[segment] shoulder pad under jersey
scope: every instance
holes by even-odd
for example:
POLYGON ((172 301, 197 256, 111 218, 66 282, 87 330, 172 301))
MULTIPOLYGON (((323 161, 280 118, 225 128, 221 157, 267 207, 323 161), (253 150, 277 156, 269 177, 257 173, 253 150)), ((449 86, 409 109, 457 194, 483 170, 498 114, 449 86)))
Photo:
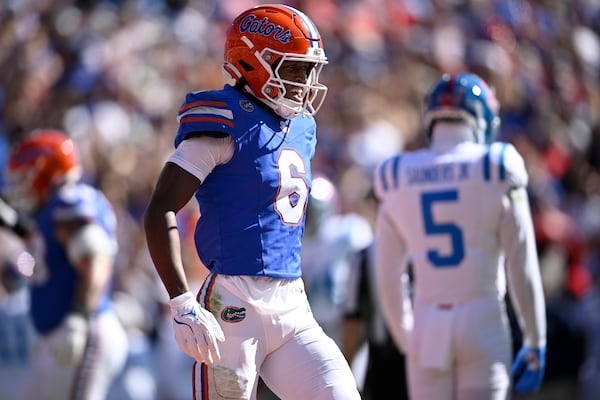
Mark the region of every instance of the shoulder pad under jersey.
POLYGON ((510 187, 525 187, 528 183, 528 175, 523 158, 512 144, 503 142, 496 142, 489 145, 483 159, 483 177, 485 181, 499 181, 504 182, 510 187))
POLYGON ((382 200, 386 193, 391 189, 398 186, 400 177, 400 163, 403 156, 399 154, 386 159, 379 164, 378 164, 374 171, 373 178, 373 189, 375 197, 379 200, 382 200))
POLYGON ((182 140, 189 134, 195 132, 221 132, 229 134, 235 129, 233 105, 238 103, 239 99, 234 99, 232 95, 238 92, 230 91, 219 90, 215 91, 205 91, 188 93, 185 100, 179 109, 177 119, 179 123, 179 127, 177 136, 182 140))

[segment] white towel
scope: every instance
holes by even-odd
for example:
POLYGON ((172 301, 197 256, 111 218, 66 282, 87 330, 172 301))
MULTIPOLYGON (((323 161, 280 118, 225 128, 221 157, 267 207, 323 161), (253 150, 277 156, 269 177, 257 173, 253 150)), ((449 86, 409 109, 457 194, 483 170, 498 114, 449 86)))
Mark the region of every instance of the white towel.
POLYGON ((453 322, 455 313, 455 309, 442 309, 438 307, 432 307, 424 310, 424 321, 419 352, 419 362, 422 367, 444 370, 448 370, 451 364, 452 356, 453 322))

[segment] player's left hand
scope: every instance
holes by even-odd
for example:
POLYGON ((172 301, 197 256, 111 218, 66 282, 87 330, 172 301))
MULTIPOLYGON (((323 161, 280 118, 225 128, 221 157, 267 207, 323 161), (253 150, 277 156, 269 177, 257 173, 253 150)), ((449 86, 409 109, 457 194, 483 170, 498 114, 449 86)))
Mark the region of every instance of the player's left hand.
POLYGON ((87 339, 89 328, 89 322, 84 316, 78 313, 71 313, 66 316, 61 325, 49 334, 48 338, 48 342, 50 349, 53 354, 58 365, 67 367, 72 366, 79 362, 83 356, 87 339))
POLYGON ((541 386, 545 370, 545 365, 546 347, 534 348, 526 346, 523 346, 518 353, 513 364, 512 369, 513 378, 515 383, 514 386, 516 392, 521 393, 530 393, 538 390, 541 386))
POLYGON ((186 292, 170 300, 170 306, 173 319, 173 326, 176 340, 181 350, 198 361, 211 364, 220 360, 220 354, 218 342, 226 340, 224 334, 218 322, 211 312, 203 308, 196 300, 192 293, 186 292))

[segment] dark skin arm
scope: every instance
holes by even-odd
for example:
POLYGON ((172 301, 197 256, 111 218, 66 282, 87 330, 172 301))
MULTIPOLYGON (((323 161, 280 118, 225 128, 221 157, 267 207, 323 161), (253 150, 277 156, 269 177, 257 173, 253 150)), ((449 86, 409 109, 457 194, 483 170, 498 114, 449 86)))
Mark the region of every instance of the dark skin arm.
POLYGON ((167 162, 162 170, 144 215, 144 226, 148 248, 156 269, 171 299, 190 290, 185 274, 182 259, 180 238, 176 218, 177 212, 186 205, 201 182, 194 176, 175 164, 167 162))

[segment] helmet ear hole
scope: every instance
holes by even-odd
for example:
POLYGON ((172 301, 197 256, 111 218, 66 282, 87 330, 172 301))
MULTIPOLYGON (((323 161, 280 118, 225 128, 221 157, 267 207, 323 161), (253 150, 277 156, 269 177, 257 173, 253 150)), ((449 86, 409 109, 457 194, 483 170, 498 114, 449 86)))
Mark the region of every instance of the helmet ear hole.
POLYGON ((239 64, 243 67, 244 70, 249 72, 254 71, 254 68, 249 64, 245 61, 243 60, 239 60, 239 64))

